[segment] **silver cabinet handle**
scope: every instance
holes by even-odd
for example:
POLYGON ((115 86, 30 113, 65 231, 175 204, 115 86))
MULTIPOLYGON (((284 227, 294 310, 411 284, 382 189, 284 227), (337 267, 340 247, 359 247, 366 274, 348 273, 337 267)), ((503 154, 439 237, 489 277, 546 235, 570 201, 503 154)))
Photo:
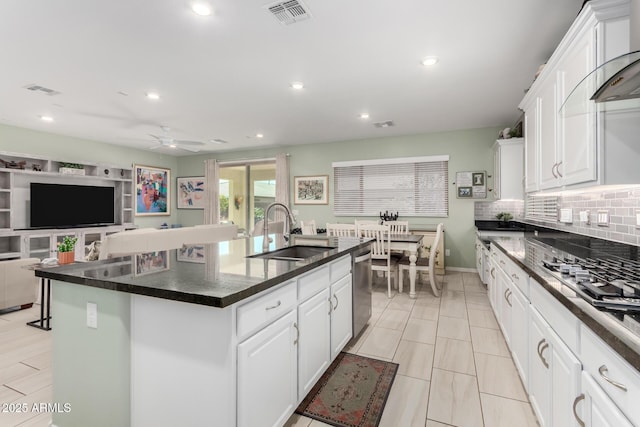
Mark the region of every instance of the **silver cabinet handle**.
POLYGON ((293 344, 296 345, 298 343, 299 339, 299 329, 297 325, 294 321, 293 326, 296 330, 296 339, 295 339, 293 344))
POLYGON ((333 295, 333 296, 336 302, 335 308, 334 306, 333 308, 334 312, 338 307, 339 302, 336 294, 333 295))
POLYGON ((601 366, 600 366, 598 371, 601 377, 611 384, 620 389, 626 392, 627 391, 627 387, 623 384, 613 380, 606 375, 609 369, 605 366, 607 365, 603 365, 601 366))
POLYGON ((561 161, 557 164, 556 169, 556 171, 559 177, 561 178, 564 176, 560 173, 559 169, 560 165, 564 162, 562 161, 561 161))
POLYGON ((506 302, 508 303, 511 308, 512 306, 512 305, 508 298, 511 294, 510 290, 508 289, 506 289, 504 293, 504 297, 506 302))
POLYGON ((545 359, 543 355, 544 350, 546 350, 549 346, 549 344, 545 342, 540 348, 539 355, 540 358, 543 364, 547 369, 549 368, 549 364, 548 363, 545 359))
POLYGON ((577 413, 576 409, 579 402, 585 399, 585 395, 584 394, 580 394, 580 395, 576 397, 573 403, 573 411, 574 417, 576 421, 581 427, 585 427, 585 425, 584 421, 580 419, 577 413))
POLYGON ((331 299, 331 295, 328 299, 329 305, 329 309, 328 314, 330 315, 332 311, 333 307, 331 299))
POLYGON ((519 281, 520 280, 518 275, 514 273, 510 276, 512 276, 513 279, 514 277, 514 279, 519 281))
POLYGON ((492 267, 491 271, 490 272, 491 277, 494 279, 495 279, 495 274, 494 276, 495 268, 496 267, 492 267))
POLYGON ((558 165, 556 162, 552 167, 552 176, 553 174, 554 178, 558 178, 558 176, 555 171, 555 169, 558 165))
POLYGON ((502 260, 500 260, 500 264, 503 265, 505 265, 505 262, 502 260))
POLYGON ((266 307, 265 310, 271 310, 276 308, 280 306, 281 305, 281 301, 279 299, 275 305, 266 307))

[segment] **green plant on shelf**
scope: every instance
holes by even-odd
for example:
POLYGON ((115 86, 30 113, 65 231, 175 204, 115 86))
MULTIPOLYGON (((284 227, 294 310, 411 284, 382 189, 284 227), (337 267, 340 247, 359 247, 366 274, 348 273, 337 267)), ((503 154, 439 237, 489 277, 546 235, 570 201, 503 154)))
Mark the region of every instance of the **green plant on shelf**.
POLYGON ((75 163, 71 163, 61 162, 60 165, 61 168, 81 169, 84 169, 84 166, 80 164, 75 163))
POLYGON ((511 213, 507 212, 501 212, 497 214, 496 213, 496 217, 499 221, 506 222, 507 222, 513 219, 513 215, 511 213))
POLYGON ((65 236, 62 241, 63 242, 58 243, 58 244, 57 248, 58 252, 70 252, 74 251, 75 245, 77 241, 77 237, 73 237, 65 236))

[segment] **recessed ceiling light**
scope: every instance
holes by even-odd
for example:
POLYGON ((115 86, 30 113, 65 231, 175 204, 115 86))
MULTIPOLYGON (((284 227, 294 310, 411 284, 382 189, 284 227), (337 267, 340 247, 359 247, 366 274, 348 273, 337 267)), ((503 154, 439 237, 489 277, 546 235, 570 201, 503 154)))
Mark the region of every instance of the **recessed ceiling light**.
POLYGON ((43 116, 45 115, 41 116, 40 115, 40 119, 43 121, 48 122, 52 122, 54 121, 53 117, 49 116, 43 116))
POLYGON ((255 138, 262 138, 265 136, 261 133, 257 133, 255 136, 257 137, 255 138))
POLYGON ((157 93, 153 92, 149 92, 147 93, 146 94, 147 98, 153 100, 158 100, 160 99, 160 95, 157 93))
POLYGON ((435 56, 429 56, 425 58, 424 58, 422 62, 423 65, 426 66, 432 66, 439 62, 439 58, 435 56))
POLYGON ((304 88, 304 84, 301 82, 292 82, 290 86, 294 89, 296 90, 300 90, 304 88))
POLYGON ((359 117, 362 119, 368 119, 370 117, 368 113, 361 113, 359 117))
POLYGON ((169 147, 172 148, 176 148, 176 145, 174 144, 169 144, 169 147))
POLYGON ((209 3, 202 1, 195 1, 191 3, 191 8, 193 12, 200 16, 209 16, 213 13, 212 8, 209 3))

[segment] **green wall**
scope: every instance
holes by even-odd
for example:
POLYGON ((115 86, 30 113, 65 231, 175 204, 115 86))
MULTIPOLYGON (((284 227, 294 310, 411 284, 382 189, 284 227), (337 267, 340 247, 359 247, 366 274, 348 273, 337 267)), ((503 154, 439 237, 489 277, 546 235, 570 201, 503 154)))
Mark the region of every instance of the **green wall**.
POLYGON ((319 227, 328 222, 352 222, 354 217, 333 217, 333 177, 331 163, 335 161, 438 155, 449 155, 449 218, 407 218, 414 229, 422 225, 434 225, 441 221, 445 223, 445 244, 450 253, 445 262, 448 267, 475 268, 474 200, 455 198, 455 173, 459 171, 485 170, 493 175, 493 158, 491 149, 499 128, 476 129, 407 136, 345 141, 322 144, 314 144, 205 154, 185 157, 173 157, 146 150, 140 150, 4 125, 0 125, 0 151, 15 152, 49 157, 60 161, 99 163, 128 167, 135 163, 170 168, 172 175, 172 207, 170 216, 136 217, 134 222, 140 227, 155 227, 163 223, 181 223, 186 226, 203 223, 203 210, 176 210, 175 205, 175 179, 179 176, 196 176, 204 174, 204 159, 215 158, 222 161, 274 157, 278 153, 285 152, 290 154, 290 177, 309 175, 330 175, 330 205, 321 206, 293 205, 299 219, 315 219, 319 227))
MULTIPOLYGON (((445 226, 445 244, 450 253, 445 262, 447 267, 475 268, 475 251, 474 204, 473 200, 456 198, 454 182, 456 171, 487 171, 489 175, 493 175, 493 156, 491 148, 496 139, 498 128, 477 129, 408 136, 346 141, 332 143, 289 146, 256 150, 225 152, 178 158, 178 171, 180 175, 200 175, 204 173, 204 159, 215 158, 221 161, 273 157, 278 153, 285 152, 290 154, 290 177, 309 175, 330 175, 329 205, 323 206, 293 205, 293 209, 298 211, 298 220, 315 219, 319 227, 328 222, 353 222, 353 217, 333 217, 333 176, 331 163, 337 161, 437 155, 449 155, 449 218, 437 218, 405 217, 414 229, 422 225, 434 225, 442 221, 445 226)), ((202 211, 180 210, 178 220, 185 225, 202 223, 202 211)), ((490 187, 493 180, 489 180, 490 187)))

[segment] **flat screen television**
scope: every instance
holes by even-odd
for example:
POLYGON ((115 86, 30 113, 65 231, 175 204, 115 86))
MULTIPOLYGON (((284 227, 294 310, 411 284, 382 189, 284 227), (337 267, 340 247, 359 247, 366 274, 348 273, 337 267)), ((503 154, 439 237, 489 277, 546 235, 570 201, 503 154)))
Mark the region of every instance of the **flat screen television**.
POLYGON ((115 224, 115 210, 114 187, 36 183, 30 183, 30 228, 59 228, 82 227, 115 224))

